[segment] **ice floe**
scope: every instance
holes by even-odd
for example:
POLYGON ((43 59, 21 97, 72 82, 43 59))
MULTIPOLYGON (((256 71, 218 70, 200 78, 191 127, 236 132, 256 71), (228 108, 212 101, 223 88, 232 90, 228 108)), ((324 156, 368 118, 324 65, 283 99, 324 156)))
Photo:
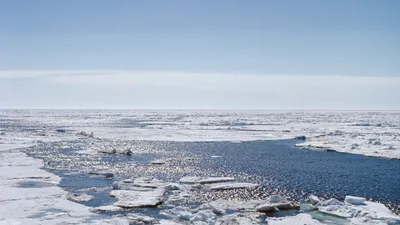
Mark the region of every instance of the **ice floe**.
POLYGON ((295 210, 300 209, 300 205, 294 202, 286 200, 286 199, 282 197, 277 195, 272 195, 274 196, 270 196, 265 203, 259 205, 254 209, 259 212, 272 212, 282 210, 295 210))
POLYGON ((72 193, 74 194, 69 194, 68 197, 70 199, 75 200, 73 201, 83 202, 92 200, 94 197, 86 194, 82 194, 72 193))
POLYGON ((251 183, 224 183, 222 184, 213 184, 209 186, 211 190, 227 190, 236 189, 255 188, 261 185, 257 184, 251 183))
POLYGON ((346 196, 346 202, 341 202, 334 198, 324 201, 319 202, 316 206, 318 210, 324 213, 333 215, 349 219, 352 224, 400 224, 400 217, 392 213, 387 207, 380 203, 373 202, 367 201, 363 198, 351 196, 346 196))
POLYGON ((314 219, 309 215, 304 213, 302 213, 295 216, 290 216, 278 218, 272 218, 270 217, 266 219, 267 224, 270 225, 315 225, 319 225, 324 224, 314 219))
MULTIPOLYGON (((21 123, 30 124, 35 130, 12 128, 0 132, 0 192, 7 195, 0 195, 0 224, 60 224, 64 223, 85 224, 102 224, 157 223, 154 218, 136 214, 128 214, 126 219, 103 217, 94 213, 119 211, 126 207, 153 207, 163 204, 166 192, 168 196, 170 220, 160 220, 158 224, 259 224, 264 222, 256 210, 263 206, 272 206, 281 210, 298 208, 297 204, 272 196, 266 200, 239 201, 235 200, 219 200, 203 204, 197 209, 184 208, 177 209, 174 201, 178 206, 181 200, 192 195, 191 190, 196 184, 214 190, 222 190, 234 188, 254 188, 258 184, 239 183, 228 177, 182 177, 178 184, 146 177, 133 178, 117 182, 111 194, 118 200, 116 204, 91 208, 68 200, 83 201, 92 198, 84 195, 73 196, 56 185, 60 182, 60 178, 41 169, 43 161, 29 157, 17 150, 11 150, 50 141, 66 141, 78 138, 89 141, 103 138, 110 140, 108 145, 96 146, 95 142, 87 152, 106 154, 130 154, 137 150, 126 146, 114 149, 114 141, 132 140, 211 141, 230 141, 235 142, 259 140, 299 139, 299 147, 328 150, 373 156, 400 159, 400 114, 396 112, 199 112, 140 112, 134 115, 135 120, 140 121, 140 126, 130 127, 115 124, 116 119, 112 116, 106 117, 92 117, 92 111, 73 112, 61 112, 55 116, 47 112, 28 111, 21 115, 17 113, 0 111, 0 115, 6 116, 16 124, 21 123), (240 210, 240 212, 228 213, 228 210, 240 210), (70 115, 65 120, 63 115, 70 115)), ((310 196, 309 201, 319 210, 314 212, 342 217, 351 224, 400 224, 400 219, 382 204, 368 201, 364 197, 346 196, 344 203, 335 199, 321 200, 315 196, 310 196)), ((267 217, 268 224, 324 224, 315 220, 309 214, 301 213, 296 215, 278 218, 267 217)), ((96 172, 96 176, 109 178, 113 177, 112 172, 96 172)), ((127 120, 132 116, 123 111, 118 114, 127 120)), ((62 151, 70 146, 61 143, 58 148, 62 151)), ((170 159, 161 159, 158 164, 170 162, 170 159)))
POLYGON ((163 203, 165 190, 163 188, 159 188, 151 191, 146 191, 124 190, 115 190, 111 191, 110 195, 118 200, 114 205, 119 207, 126 208, 134 208, 151 207, 155 207, 163 203))

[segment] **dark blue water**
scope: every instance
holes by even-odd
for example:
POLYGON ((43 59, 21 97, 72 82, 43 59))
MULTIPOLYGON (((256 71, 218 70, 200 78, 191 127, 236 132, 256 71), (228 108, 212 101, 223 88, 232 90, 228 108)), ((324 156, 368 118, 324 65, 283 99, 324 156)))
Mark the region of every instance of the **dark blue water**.
MULTIPOLYGON (((196 175, 219 176, 223 175, 236 177, 241 181, 261 183, 265 188, 283 190, 305 197, 309 194, 342 198, 346 195, 363 196, 375 200, 400 205, 400 160, 394 160, 333 152, 300 149, 293 146, 300 140, 288 140, 284 141, 258 141, 238 143, 226 142, 173 142, 151 141, 130 141, 133 151, 133 156, 115 155, 90 155, 78 154, 71 150, 56 150, 47 146, 31 149, 27 152, 33 156, 42 158, 50 164, 56 163, 72 170, 76 168, 92 170, 98 168, 105 170, 113 170, 117 175, 112 179, 102 179, 84 174, 69 176, 64 176, 62 172, 55 170, 54 172, 63 177, 62 186, 68 189, 74 189, 111 186, 113 181, 136 176, 161 174, 169 179, 176 180, 183 176, 196 175), (182 163, 174 163, 159 166, 149 165, 151 160, 161 158, 178 157, 195 157, 195 160, 182 163), (139 150, 146 149, 145 153, 135 153, 135 149, 139 150), (221 158, 212 158, 217 154, 221 158), (73 160, 64 160, 74 156, 73 160)), ((93 206, 100 205, 101 202, 93 202, 93 206)), ((112 201, 110 197, 107 201, 112 201)))
POLYGON ((239 173, 244 172, 248 174, 260 176, 265 178, 264 186, 272 188, 283 188, 289 190, 294 190, 321 195, 331 195, 339 196, 352 195, 365 196, 377 200, 388 201, 400 203, 400 161, 388 159, 368 157, 350 154, 312 150, 301 149, 294 147, 295 141, 261 141, 259 142, 229 143, 224 142, 216 143, 185 143, 184 146, 190 151, 202 156, 207 160, 203 160, 200 165, 205 168, 213 168, 216 170, 224 169, 239 173), (223 156, 220 158, 211 158, 212 155, 218 155, 223 156))

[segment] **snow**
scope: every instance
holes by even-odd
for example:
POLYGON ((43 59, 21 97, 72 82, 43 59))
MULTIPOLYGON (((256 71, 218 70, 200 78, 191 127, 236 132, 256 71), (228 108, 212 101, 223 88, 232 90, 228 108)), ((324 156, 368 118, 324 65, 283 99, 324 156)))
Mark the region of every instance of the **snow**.
POLYGON ((191 184, 189 185, 199 184, 204 185, 211 190, 227 190, 236 189, 251 188, 255 188, 259 186, 259 184, 248 183, 234 182, 232 181, 236 181, 234 177, 200 177, 189 176, 185 177, 182 177, 179 181, 180 183, 185 184, 191 184))
POLYGON ((294 202, 288 201, 284 198, 280 196, 276 195, 272 195, 274 196, 270 196, 265 203, 259 205, 254 209, 259 212, 272 212, 282 210, 289 210, 300 209, 300 206, 294 202))
POLYGON ((232 177, 208 177, 210 178, 206 178, 199 180, 200 185, 201 184, 208 184, 213 183, 228 182, 233 181, 236 179, 232 177))
POLYGON ((162 181, 152 177, 139 177, 134 180, 133 185, 137 187, 150 188, 160 188, 166 185, 166 182, 162 181))
MULTIPOLYGON (((29 157, 17 149, 46 142, 74 140, 80 138, 88 139, 103 138, 114 141, 127 140, 209 141, 230 141, 236 143, 243 141, 292 139, 302 136, 306 137, 305 143, 299 143, 298 147, 322 150, 329 150, 378 157, 400 159, 400 112, 391 111, 385 112, 306 112, 250 111, 131 111, 83 110, 79 111, 63 110, 56 111, 42 110, 0 110, 0 194, 0 224, 60 224, 64 223, 85 224, 128 224, 128 220, 99 215, 93 212, 103 212, 118 211, 125 207, 157 206, 163 203, 165 191, 176 192, 169 195, 181 199, 191 195, 189 184, 198 184, 203 183, 212 190, 239 188, 253 188, 258 184, 236 183, 230 178, 182 177, 179 185, 151 178, 137 178, 127 182, 117 183, 123 190, 115 190, 110 193, 119 201, 114 205, 91 208, 68 200, 68 193, 59 187, 60 177, 41 169, 44 162, 29 157), (35 188, 30 188, 24 184, 35 184, 35 188)), ((400 224, 400 219, 382 204, 367 201, 363 198, 347 195, 345 203, 334 199, 318 202, 318 197, 310 197, 310 202, 317 205, 318 212, 343 217, 351 224, 400 224)), ((217 200, 200 210, 191 211, 191 224, 207 224, 211 220, 217 224, 260 224, 259 214, 253 211, 266 201, 239 201, 217 200), (226 215, 227 209, 238 210, 253 210, 252 214, 243 212, 226 215)), ((295 216, 279 218, 268 218, 268 224, 321 224, 306 214, 302 213, 295 216)), ((95 154, 99 152, 125 154, 129 154, 130 148, 112 149, 101 149, 95 147, 85 153, 95 154)), ((161 220, 159 224, 182 224, 178 221, 161 220)), ((90 196, 74 196, 87 201, 90 196)), ((59 149, 68 148, 67 144, 60 144, 59 149)), ((132 216, 132 220, 136 219, 140 220, 140 216, 132 216)), ((100 176, 108 176, 106 171, 100 176)))
MULTIPOLYGON (((362 111, 236 111, 153 111, 105 110, 59 110, 55 111, 47 110, 1 110, 0 116, 7 119, 1 123, 5 124, 22 123, 27 126, 38 127, 54 127, 50 133, 45 129, 37 131, 35 135, 29 134, 30 138, 42 140, 41 134, 46 134, 46 139, 50 139, 54 136, 68 136, 72 134, 77 138, 89 138, 90 134, 85 136, 75 134, 81 132, 88 134, 93 132, 96 138, 101 138, 125 140, 157 140, 180 141, 230 141, 234 142, 260 140, 272 140, 291 139, 301 136, 306 136, 307 146, 328 148, 337 151, 370 156, 400 159, 400 111, 378 111, 374 112, 362 111), (61 133, 56 130, 61 128, 66 131, 61 133)), ((0 144, 3 138, 8 139, 15 133, 4 130, 5 135, 0 135, 0 144)), ((127 149, 117 149, 117 151, 123 152, 127 149)))
POLYGON ((308 198, 309 202, 313 205, 315 205, 319 203, 320 201, 320 200, 317 196, 313 195, 310 195, 308 198))
POLYGON ((347 202, 341 202, 335 199, 331 199, 324 201, 319 202, 316 206, 318 210, 324 213, 346 218, 350 220, 352 224, 400 224, 400 217, 392 213, 387 207, 380 203, 372 202, 368 201, 364 201, 364 205, 359 203, 365 199, 353 196, 346 196, 347 199, 355 200, 356 204, 352 204, 347 202))
POLYGON ((92 200, 95 197, 85 194, 69 194, 68 197, 69 198, 75 201, 83 202, 92 200))
POLYGON ((247 183, 225 183, 221 184, 216 184, 210 185, 210 189, 213 190, 225 190, 238 189, 251 188, 255 188, 259 186, 259 184, 247 183))
POLYGON ((156 189, 152 191, 146 191, 124 190, 115 190, 111 191, 110 195, 118 200, 114 205, 119 207, 126 208, 134 208, 151 207, 155 207, 163 203, 164 199, 164 189, 160 188, 161 189, 156 189))
POLYGON ((199 183, 199 182, 202 178, 200 177, 189 176, 185 177, 182 177, 179 181, 180 183, 187 184, 194 184, 199 183))
POLYGON ((244 224, 249 225, 256 225, 260 224, 261 220, 259 219, 257 214, 241 213, 236 213, 232 214, 226 215, 217 220, 216 225, 240 225, 244 224))
MULTIPOLYGON (((0 145, 0 193, 1 191, 0 200, 1 205, 0 210, 0 224, 54 224, 69 223, 82 224, 86 223, 99 224, 128 224, 128 221, 121 219, 110 219, 105 217, 100 221, 98 215, 89 211, 90 208, 67 200, 68 193, 56 186, 61 179, 53 174, 40 169, 44 165, 41 160, 31 158, 22 153, 17 150, 11 150, 9 149, 24 147, 36 143, 37 139, 13 135, 14 139, 5 145, 0 145), (46 186, 34 188, 24 188, 19 185, 24 182, 41 182, 55 185, 53 186, 46 186)), ((49 139, 54 140, 58 138, 53 137, 49 139)))
POLYGON ((106 206, 101 206, 93 208, 90 209, 91 212, 111 212, 123 210, 123 208, 117 206, 111 205, 104 205, 106 206))
POLYGON ((309 215, 304 213, 302 213, 295 216, 291 216, 278 218, 270 218, 270 217, 266 220, 268 225, 300 225, 298 224, 305 225, 318 225, 323 224, 318 221, 314 219, 309 215))
POLYGON ((157 159, 159 160, 155 160, 150 163, 152 164, 163 164, 167 163, 167 160, 161 159, 157 159))
POLYGON ((365 204, 366 198, 353 196, 346 196, 345 198, 345 202, 348 203, 355 205, 358 205, 365 204))

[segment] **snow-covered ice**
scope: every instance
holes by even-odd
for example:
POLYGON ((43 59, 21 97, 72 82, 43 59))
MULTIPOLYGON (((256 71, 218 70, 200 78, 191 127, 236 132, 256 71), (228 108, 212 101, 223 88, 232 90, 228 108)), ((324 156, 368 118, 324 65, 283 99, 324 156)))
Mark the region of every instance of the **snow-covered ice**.
POLYGON ((233 181, 236 179, 232 177, 208 177, 210 178, 206 178, 199 180, 200 185, 201 184, 206 184, 215 183, 228 182, 233 181))
POLYGON ((119 207, 126 208, 134 208, 151 207, 155 207, 163 203, 164 199, 164 194, 165 192, 163 188, 159 188, 151 191, 146 191, 124 190, 115 190, 111 191, 110 195, 114 197, 118 200, 114 205, 119 207))
MULTIPOLYGON (((400 112, 391 111, 383 112, 317 112, 239 111, 235 112, 221 111, 147 111, 67 110, 0 110, 0 192, 5 194, 0 195, 0 224, 55 224, 60 223, 127 224, 131 221, 141 221, 141 216, 124 219, 104 217, 94 212, 107 212, 118 211, 125 207, 157 206, 163 203, 165 192, 176 192, 169 195, 180 199, 191 194, 188 186, 200 183, 217 190, 223 189, 256 187, 258 184, 237 183, 231 178, 184 177, 176 184, 151 178, 138 178, 116 184, 121 190, 110 191, 119 201, 114 205, 109 205, 92 208, 68 200, 69 197, 78 201, 90 200, 90 196, 73 196, 57 186, 60 181, 59 177, 42 169, 43 161, 29 157, 17 149, 45 142, 103 138, 111 141, 109 146, 95 146, 90 150, 81 153, 102 154, 130 154, 131 150, 127 147, 116 149, 110 148, 112 141, 135 140, 204 141, 228 141, 235 142, 261 140, 306 139, 297 145, 302 148, 329 150, 378 157, 400 159, 400 112)), ((400 218, 382 204, 368 201, 361 197, 347 196, 344 203, 333 199, 320 201, 315 195, 309 199, 318 209, 317 213, 326 213, 346 218, 350 224, 400 224, 400 218)), ((256 207, 266 202, 257 200, 251 201, 216 200, 198 211, 186 211, 191 214, 189 222, 193 224, 206 224, 210 222, 217 224, 260 224, 259 214, 243 212, 226 214, 227 209, 256 211, 256 207)), ((279 218, 267 218, 268 224, 324 224, 312 218, 309 214, 302 213, 297 215, 279 218)), ((160 220, 158 224, 186 224, 181 221, 160 220)), ((154 162, 161 164, 167 162, 171 159, 163 159, 154 162)), ((67 144, 60 144, 59 149, 69 149, 67 144)), ((106 176, 108 172, 105 172, 99 176, 106 176)), ((150 217, 143 220, 153 221, 150 217)), ((271 205, 280 203, 268 202, 271 205)))
POLYGON ((235 182, 237 183, 228 183, 216 184, 210 185, 210 189, 213 190, 225 190, 238 189, 251 188, 255 188, 261 185, 257 184, 249 183, 241 183, 235 182))
POLYGON ((314 219, 309 215, 304 213, 302 213, 295 216, 291 216, 278 218, 269 218, 266 220, 268 225, 312 225, 318 225, 323 224, 318 221, 314 219))
POLYGON ((400 217, 392 213, 387 207, 380 203, 366 201, 365 202, 363 198, 351 196, 347 196, 346 199, 356 204, 345 202, 341 202, 335 199, 331 199, 324 201, 319 202, 316 206, 318 210, 324 213, 333 215, 349 219, 352 224, 400 224, 400 217))
MULTIPOLYGON (((89 207, 67 200, 68 193, 56 185, 60 182, 60 178, 39 168, 44 167, 41 160, 31 158, 22 153, 17 150, 9 150, 13 148, 18 148, 30 145, 36 142, 36 137, 33 141, 28 138, 15 136, 14 142, 4 145, 0 145, 0 191, 2 194, 0 196, 0 224, 54 224, 69 223, 82 224, 86 223, 99 224, 128 224, 128 221, 123 219, 110 219, 106 217, 99 221, 98 215, 91 212, 89 207), (21 182, 42 182, 54 184, 54 186, 48 186, 33 188, 25 188, 20 186, 21 182)), ((53 136, 52 140, 57 139, 53 136)))

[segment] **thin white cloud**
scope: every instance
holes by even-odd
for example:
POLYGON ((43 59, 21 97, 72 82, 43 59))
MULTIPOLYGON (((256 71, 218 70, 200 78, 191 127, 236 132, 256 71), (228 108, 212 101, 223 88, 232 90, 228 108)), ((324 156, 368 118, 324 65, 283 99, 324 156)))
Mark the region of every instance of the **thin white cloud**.
POLYGON ((274 90, 280 92, 292 92, 296 90, 303 92, 308 91, 320 91, 324 92, 329 90, 337 92, 348 91, 376 91, 400 87, 400 77, 364 77, 342 76, 282 75, 266 75, 244 74, 197 73, 173 72, 141 72, 119 71, 112 71, 97 73, 92 71, 86 73, 73 71, 61 73, 56 76, 46 77, 43 81, 48 83, 61 84, 67 84, 93 86, 116 88, 148 86, 163 87, 177 87, 207 89, 220 90, 247 90, 251 91, 274 90))
POLYGON ((172 72, 149 72, 93 70, 92 71, 0 71, 0 78, 16 79, 0 90, 0 96, 11 96, 4 99, 1 107, 38 107, 51 108, 55 105, 61 104, 64 108, 78 108, 83 105, 88 106, 91 101, 92 107, 103 108, 117 107, 122 108, 224 108, 247 109, 399 109, 397 96, 400 96, 400 77, 365 77, 343 76, 275 75, 200 73, 172 72), (18 82, 19 78, 32 78, 35 82, 18 82))

